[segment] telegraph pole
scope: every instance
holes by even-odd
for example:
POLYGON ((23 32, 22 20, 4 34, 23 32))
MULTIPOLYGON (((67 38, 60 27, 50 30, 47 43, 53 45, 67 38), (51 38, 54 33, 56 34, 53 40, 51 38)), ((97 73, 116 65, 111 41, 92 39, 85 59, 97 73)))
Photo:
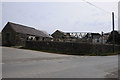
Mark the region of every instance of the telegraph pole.
POLYGON ((112 39, 113 45, 113 54, 115 51, 115 39, 114 35, 115 37, 114 30, 114 12, 112 12, 112 25, 113 33, 112 31, 113 41, 112 39))

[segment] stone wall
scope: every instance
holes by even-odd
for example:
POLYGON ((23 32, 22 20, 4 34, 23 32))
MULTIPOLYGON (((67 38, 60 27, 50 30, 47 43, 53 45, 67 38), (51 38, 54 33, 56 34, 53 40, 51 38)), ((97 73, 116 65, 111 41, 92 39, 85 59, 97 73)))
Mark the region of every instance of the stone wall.
MULTIPOLYGON (((93 54, 100 55, 104 53, 109 53, 113 52, 113 46, 111 45, 94 44, 82 43, 78 43, 64 42, 54 42, 40 41, 36 42, 38 41, 26 41, 26 43, 25 48, 37 50, 51 52, 60 53, 67 54, 82 55, 88 55, 93 54)), ((115 46, 115 50, 116 52, 120 51, 120 46, 115 46)))

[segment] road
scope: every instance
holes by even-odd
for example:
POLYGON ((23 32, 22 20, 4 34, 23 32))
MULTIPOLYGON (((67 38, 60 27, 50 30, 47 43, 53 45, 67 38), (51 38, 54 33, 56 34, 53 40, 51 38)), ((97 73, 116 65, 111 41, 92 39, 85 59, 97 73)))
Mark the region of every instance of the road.
POLYGON ((6 47, 2 47, 2 77, 5 78, 103 78, 111 72, 116 71, 118 68, 118 58, 117 54, 116 56, 80 56, 66 55, 56 54, 44 52, 29 50, 19 49, 6 47))

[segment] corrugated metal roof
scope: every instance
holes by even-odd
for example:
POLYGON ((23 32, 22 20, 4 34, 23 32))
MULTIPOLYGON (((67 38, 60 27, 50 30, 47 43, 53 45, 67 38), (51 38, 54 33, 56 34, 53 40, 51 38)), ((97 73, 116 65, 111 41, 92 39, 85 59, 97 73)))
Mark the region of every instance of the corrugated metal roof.
POLYGON ((34 28, 22 25, 10 22, 7 23, 11 25, 10 26, 15 30, 13 31, 20 33, 33 35, 37 36, 46 37, 50 37, 49 34, 45 33, 44 31, 38 30, 34 28))

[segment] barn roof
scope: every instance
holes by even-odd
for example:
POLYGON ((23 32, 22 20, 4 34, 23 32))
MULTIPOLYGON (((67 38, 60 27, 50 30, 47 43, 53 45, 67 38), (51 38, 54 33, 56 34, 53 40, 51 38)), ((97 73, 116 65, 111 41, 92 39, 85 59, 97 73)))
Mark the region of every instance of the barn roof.
POLYGON ((12 29, 16 32, 26 34, 34 35, 37 36, 46 37, 50 37, 49 34, 46 33, 46 32, 39 30, 38 30, 34 28, 22 25, 10 22, 7 23, 12 27, 12 29))
POLYGON ((59 30, 54 31, 57 32, 64 34, 62 35, 66 35, 68 34, 59 30))

